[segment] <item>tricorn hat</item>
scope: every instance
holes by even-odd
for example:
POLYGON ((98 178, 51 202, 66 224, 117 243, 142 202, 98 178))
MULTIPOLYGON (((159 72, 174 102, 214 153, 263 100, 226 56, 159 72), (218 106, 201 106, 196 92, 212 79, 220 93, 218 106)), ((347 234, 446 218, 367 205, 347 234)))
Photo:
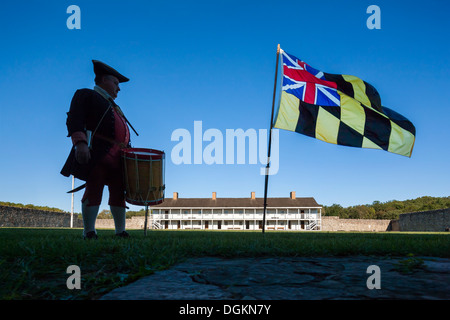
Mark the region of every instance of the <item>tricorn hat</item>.
POLYGON ((120 83, 129 81, 129 79, 121 74, 117 71, 103 62, 96 60, 92 60, 94 67, 94 72, 96 76, 103 75, 110 75, 114 76, 118 79, 120 83))

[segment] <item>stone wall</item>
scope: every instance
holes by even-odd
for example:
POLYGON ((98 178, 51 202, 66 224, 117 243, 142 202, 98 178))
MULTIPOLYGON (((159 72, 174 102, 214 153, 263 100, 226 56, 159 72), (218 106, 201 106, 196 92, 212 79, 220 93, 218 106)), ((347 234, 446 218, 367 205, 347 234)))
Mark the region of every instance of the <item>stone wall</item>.
MULTIPOLYGON (((445 209, 401 214, 398 220, 356 219, 340 219, 339 217, 327 216, 322 216, 322 231, 364 231, 368 232, 391 231, 444 231, 450 227, 450 208, 445 209)), ((61 227, 70 227, 70 213, 55 212, 23 208, 0 206, 0 227, 46 227, 50 228, 61 227)), ((144 229, 144 217, 133 217, 130 219, 126 219, 126 229, 144 229)), ((101 229, 114 229, 114 223, 113 219, 97 219, 96 228, 101 229)), ((75 215, 73 225, 76 228, 82 228, 83 224, 82 219, 75 215)), ((148 218, 148 227, 151 228, 151 217, 148 218)))
POLYGON ((367 219, 341 219, 336 216, 322 216, 322 231, 377 231, 388 231, 390 226, 391 220, 367 219))
POLYGON ((395 220, 391 220, 390 227, 388 227, 388 231, 400 231, 399 220, 397 219, 395 220))
MULTIPOLYGON (((60 212, 56 212, 15 207, 5 206, 0 206, 0 227, 30 227, 59 228, 70 228, 70 213, 60 212)), ((130 219, 126 219, 126 229, 144 229, 144 217, 133 217, 130 219)), ((113 219, 96 219, 96 228, 101 229, 114 229, 114 223, 113 219)), ((73 221, 73 228, 83 228, 83 221, 75 213, 73 221)), ((148 223, 150 226, 150 218, 148 223)))
MULTIPOLYGON (((126 219, 126 229, 144 229, 145 219, 145 217, 135 216, 134 216, 130 218, 132 219, 126 219)), ((114 229, 114 220, 112 219, 97 219, 96 222, 96 229, 114 229)), ((151 220, 149 216, 148 221, 148 228, 150 228, 150 226, 151 220)))
MULTIPOLYGON (((50 228, 59 227, 70 227, 70 213, 48 211, 14 207, 0 205, 0 227, 52 227, 50 228)), ((74 228, 83 228, 83 221, 76 215, 74 215, 73 224, 74 228)))
POLYGON ((450 227, 450 208, 437 210, 410 213, 400 214, 399 221, 399 227, 401 231, 428 231, 441 232, 446 231, 446 229, 450 227))

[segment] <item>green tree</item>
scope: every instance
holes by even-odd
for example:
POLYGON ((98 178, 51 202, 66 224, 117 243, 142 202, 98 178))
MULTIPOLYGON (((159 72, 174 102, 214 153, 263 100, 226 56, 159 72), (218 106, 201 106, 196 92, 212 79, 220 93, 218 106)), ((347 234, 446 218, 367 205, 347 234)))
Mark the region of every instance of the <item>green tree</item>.
POLYGON ((103 210, 98 214, 97 218, 100 219, 112 219, 112 215, 110 210, 107 210, 105 209, 103 210))
POLYGON ((338 204, 334 204, 330 206, 323 206, 324 210, 323 215, 326 216, 341 216, 344 210, 344 208, 340 205, 338 204))

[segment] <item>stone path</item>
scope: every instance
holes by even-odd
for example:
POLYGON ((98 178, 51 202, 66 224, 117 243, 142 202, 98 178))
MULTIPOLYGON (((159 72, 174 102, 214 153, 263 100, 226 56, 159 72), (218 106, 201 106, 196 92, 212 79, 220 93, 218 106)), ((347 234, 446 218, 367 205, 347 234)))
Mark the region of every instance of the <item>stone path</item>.
POLYGON ((337 300, 397 299, 408 300, 450 299, 450 259, 426 257, 394 258, 367 256, 350 256, 348 257, 290 257, 244 258, 232 259, 209 257, 193 259, 174 266, 170 270, 161 271, 121 288, 116 289, 103 296, 101 300, 337 300), (370 265, 379 266, 379 279, 380 289, 369 289, 367 283, 375 285, 377 272, 367 272, 370 265))

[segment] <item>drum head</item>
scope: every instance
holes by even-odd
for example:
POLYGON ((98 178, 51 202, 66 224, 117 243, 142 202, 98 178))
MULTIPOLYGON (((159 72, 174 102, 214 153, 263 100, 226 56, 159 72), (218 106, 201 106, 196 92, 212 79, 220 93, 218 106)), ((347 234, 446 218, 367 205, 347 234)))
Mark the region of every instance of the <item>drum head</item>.
POLYGON ((126 157, 134 158, 139 159, 145 160, 148 159, 160 159, 164 158, 165 153, 162 151, 154 149, 138 148, 124 148, 126 149, 122 149, 122 154, 126 157))

